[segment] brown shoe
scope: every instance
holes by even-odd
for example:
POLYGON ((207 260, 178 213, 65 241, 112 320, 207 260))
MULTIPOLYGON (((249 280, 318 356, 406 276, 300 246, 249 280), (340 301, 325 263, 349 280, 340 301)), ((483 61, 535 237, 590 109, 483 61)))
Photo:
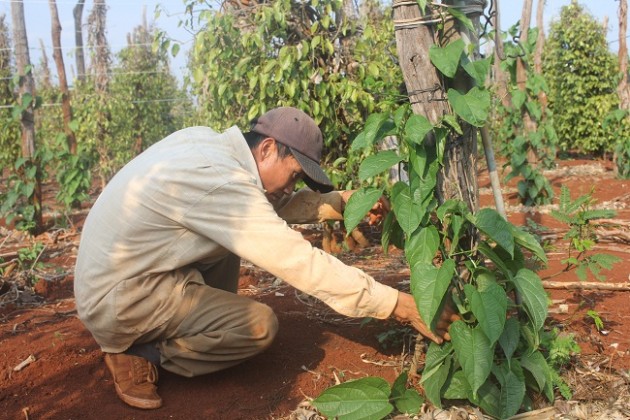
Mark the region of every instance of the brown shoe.
POLYGON ((157 386, 158 374, 156 366, 145 359, 141 357, 120 353, 105 353, 105 362, 113 376, 117 394, 124 402, 131 406, 143 409, 155 409, 161 407, 162 403, 162 399, 157 393, 157 386))

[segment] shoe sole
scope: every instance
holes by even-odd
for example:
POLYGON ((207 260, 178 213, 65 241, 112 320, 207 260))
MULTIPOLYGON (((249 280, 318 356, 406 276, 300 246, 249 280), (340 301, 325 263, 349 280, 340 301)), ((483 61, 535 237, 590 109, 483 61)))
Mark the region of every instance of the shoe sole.
POLYGON ((115 388, 118 396, 122 400, 127 404, 133 407, 143 409, 156 409, 162 407, 162 400, 154 401, 147 400, 135 398, 127 395, 123 394, 117 383, 115 383, 115 388))
MULTIPOLYGON (((156 409, 162 407, 162 400, 151 401, 151 400, 140 399, 129 396, 123 393, 118 384, 114 378, 114 383, 116 392, 120 399, 127 404, 133 407, 143 409, 156 409)), ((110 365, 109 358, 105 356, 105 361, 113 377, 114 377, 113 372, 114 370, 112 366, 110 365)))

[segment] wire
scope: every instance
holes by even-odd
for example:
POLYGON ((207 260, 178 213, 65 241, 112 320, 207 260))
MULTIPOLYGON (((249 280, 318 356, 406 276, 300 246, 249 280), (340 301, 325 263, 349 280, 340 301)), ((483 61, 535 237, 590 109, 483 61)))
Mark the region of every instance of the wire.
MULTIPOLYGON (((29 47, 28 50, 46 50, 50 49, 54 50, 58 49, 59 50, 70 50, 89 49, 93 48, 94 49, 99 48, 103 48, 98 46, 89 46, 85 45, 81 47, 74 46, 70 48, 56 47, 45 45, 45 48, 37 47, 29 47)), ((130 44, 113 46, 107 45, 106 48, 120 48, 142 46, 152 46, 154 43, 139 43, 137 44, 130 44)), ((0 48, 0 51, 14 51, 16 47, 7 47, 5 48, 0 48)))
MULTIPOLYGON (((140 71, 132 72, 134 71, 125 72, 121 72, 115 71, 104 73, 94 73, 86 72, 86 76, 99 76, 103 75, 114 76, 123 75, 146 74, 169 74, 175 77, 168 69, 163 71, 140 71)), ((15 77, 2 77, 0 80, 11 80, 15 77)))
MULTIPOLYGON (((44 4, 48 5, 50 1, 46 0, 0 0, 0 3, 13 3, 36 4, 44 4)), ((124 4, 128 5, 130 1, 124 0, 106 0, 100 1, 96 0, 91 4, 96 5, 103 5, 107 6, 109 4, 124 4)), ((56 1, 56 4, 70 4, 74 5, 78 2, 74 1, 56 1)))
MULTIPOLYGON (((136 100, 130 102, 136 104, 145 103, 158 103, 171 102, 190 101, 190 98, 167 98, 165 99, 158 99, 136 100)), ((42 104, 38 107, 53 107, 60 106, 63 104, 59 102, 60 103, 54 103, 42 104)), ((0 105, 0 109, 12 109, 17 105, 0 105)), ((99 95, 92 95, 88 97, 95 97, 99 95)))

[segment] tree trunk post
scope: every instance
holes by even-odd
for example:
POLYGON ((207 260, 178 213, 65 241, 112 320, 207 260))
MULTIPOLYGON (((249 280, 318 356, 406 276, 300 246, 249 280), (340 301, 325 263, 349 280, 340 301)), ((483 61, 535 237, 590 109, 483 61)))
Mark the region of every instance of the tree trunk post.
POLYGON ((619 54, 619 67, 621 75, 621 79, 618 86, 618 92, 620 100, 620 108, 624 110, 630 110, 630 88, 628 82, 628 64, 627 33, 627 0, 619 0, 619 54))
MULTIPOLYGON (((30 69, 31 64, 25 22, 24 5, 22 0, 11 1, 11 8, 13 27, 17 72, 19 76, 19 99, 21 103, 25 95, 30 95, 32 99, 30 105, 23 110, 21 117, 22 139, 22 156, 33 164, 37 164, 35 159, 36 145, 36 137, 34 119, 34 112, 35 92, 33 75, 30 69)), ((35 177, 35 187, 32 197, 29 197, 30 204, 34 206, 35 211, 34 218, 35 226, 34 231, 38 232, 43 228, 42 207, 41 175, 38 167, 35 177)))
MULTIPOLYGON (((415 114, 424 115, 434 126, 445 115, 452 112, 444 94, 449 86, 429 59, 429 48, 438 41, 432 27, 429 23, 431 16, 423 16, 417 3, 401 0, 393 0, 393 17, 399 61, 412 109, 415 114)), ((449 199, 459 199, 465 202, 472 212, 478 211, 478 191, 476 157, 477 153, 476 128, 462 122, 463 136, 452 135, 448 138, 443 160, 443 165, 439 171, 436 189, 436 195, 440 204, 449 199)), ((446 18, 444 44, 460 37, 478 47, 478 42, 474 34, 465 32, 453 19, 446 18)), ((458 74, 453 82, 453 87, 466 90, 471 87, 471 81, 467 75, 458 74)), ((415 374, 422 347, 422 337, 418 335, 410 373, 415 374)), ((477 242, 477 234, 471 231, 467 237, 461 241, 472 249, 477 242)), ((465 1, 454 0, 445 2, 445 7, 466 5, 465 1)), ((429 142, 435 139, 429 138, 429 142)))
POLYGON ((71 104, 62 51, 61 42, 61 31, 62 29, 57 10, 56 0, 49 0, 51 15, 51 31, 53 46, 53 58, 56 65, 58 76, 62 102, 62 108, 64 127, 68 149, 71 154, 76 154, 77 147, 75 134, 70 126, 73 116, 71 104))
POLYGON ((73 13, 75 30, 75 41, 76 51, 75 55, 77 70, 77 78, 80 82, 85 80, 85 70, 84 47, 83 42, 82 21, 82 17, 85 0, 79 0, 73 9, 73 13))

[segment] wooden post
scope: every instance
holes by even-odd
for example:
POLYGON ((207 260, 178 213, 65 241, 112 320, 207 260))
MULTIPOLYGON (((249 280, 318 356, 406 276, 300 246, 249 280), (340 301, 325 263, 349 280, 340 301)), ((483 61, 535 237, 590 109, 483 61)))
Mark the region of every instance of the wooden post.
POLYGON ((64 129, 69 152, 75 155, 77 147, 75 134, 70 127, 73 115, 70 99, 70 94, 67 81, 61 45, 61 31, 62 29, 57 10, 56 0, 49 0, 49 4, 51 13, 51 31, 53 46, 53 56, 57 70, 61 94, 64 129))
POLYGON ((75 55, 77 70, 77 79, 80 81, 84 81, 85 77, 85 70, 84 47, 83 42, 82 21, 82 17, 85 0, 79 0, 73 9, 73 13, 75 30, 75 46, 76 48, 75 55))
MULTIPOLYGON (((34 163, 36 147, 36 138, 34 118, 34 112, 35 92, 33 75, 30 69, 31 64, 25 22, 23 0, 16 0, 11 2, 11 8, 15 48, 16 63, 19 76, 19 98, 20 103, 26 95, 30 95, 32 98, 31 104, 23 110, 21 117, 22 139, 22 156, 26 159, 34 163)), ((30 204, 34 206, 35 212, 33 219, 36 225, 33 231, 38 232, 43 228, 42 212, 41 210, 42 196, 40 176, 40 170, 38 169, 36 174, 35 185, 33 196, 29 198, 30 204)))

